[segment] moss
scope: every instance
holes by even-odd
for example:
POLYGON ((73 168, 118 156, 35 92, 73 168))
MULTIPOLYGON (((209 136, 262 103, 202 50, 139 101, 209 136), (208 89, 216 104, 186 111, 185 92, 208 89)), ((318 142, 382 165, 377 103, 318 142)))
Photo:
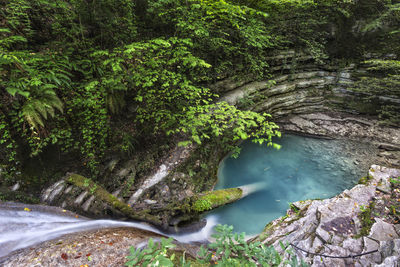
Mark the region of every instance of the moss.
POLYGON ((301 210, 292 203, 291 202, 289 206, 291 211, 292 211, 297 215, 299 215, 300 211, 301 210))
POLYGON ((231 188, 229 189, 223 189, 205 193, 197 197, 197 198, 192 206, 194 211, 201 212, 213 209, 218 207, 232 202, 238 200, 242 197, 242 190, 239 188, 231 188))
POLYGON ((373 221, 373 210, 375 206, 375 203, 372 202, 370 205, 361 209, 361 213, 358 215, 361 224, 361 228, 359 233, 355 236, 355 238, 359 238, 364 236, 368 236, 370 232, 372 226, 374 222, 373 221))
MULTIPOLYGON (((275 227, 279 226, 279 223, 278 225, 274 225, 272 220, 272 222, 268 223, 263 230, 262 233, 259 234, 256 240, 261 242, 268 238, 273 231, 274 231, 275 227)), ((281 221, 280 222, 281 224, 281 221)))
POLYGON ((358 182, 358 184, 360 184, 367 185, 372 178, 373 177, 367 176, 363 176, 365 177, 360 178, 358 182))
POLYGON ((206 199, 200 199, 196 201, 193 206, 193 209, 200 212, 205 211, 212 209, 212 202, 206 199))
POLYGON ((132 219, 137 220, 146 221, 152 223, 156 225, 160 225, 161 223, 159 218, 155 216, 149 214, 145 211, 142 211, 139 213, 134 212, 132 208, 128 205, 117 198, 107 191, 101 186, 95 183, 90 179, 77 174, 73 174, 68 177, 67 182, 72 184, 85 190, 96 197, 96 199, 103 201, 115 209, 121 212, 125 215, 132 219))

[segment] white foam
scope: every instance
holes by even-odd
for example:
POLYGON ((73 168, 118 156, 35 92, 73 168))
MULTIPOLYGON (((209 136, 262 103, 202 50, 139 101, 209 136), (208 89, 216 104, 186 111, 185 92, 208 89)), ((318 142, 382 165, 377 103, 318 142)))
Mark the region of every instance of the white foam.
POLYGON ((164 235, 170 236, 183 243, 188 243, 198 241, 206 241, 210 236, 213 228, 217 223, 216 216, 210 216, 207 220, 206 226, 194 233, 178 235, 167 235, 147 224, 136 222, 126 222, 110 220, 85 220, 42 212, 30 211, 0 210, 0 257, 3 257, 16 250, 34 245, 42 242, 60 237, 66 234, 96 229, 120 227, 130 227, 145 230, 164 235))
POLYGON ((170 235, 174 238, 180 242, 185 243, 198 242, 210 240, 209 239, 212 233, 213 229, 218 223, 217 216, 213 215, 211 215, 206 218, 207 222, 205 226, 200 230, 196 232, 187 234, 179 235, 170 235))

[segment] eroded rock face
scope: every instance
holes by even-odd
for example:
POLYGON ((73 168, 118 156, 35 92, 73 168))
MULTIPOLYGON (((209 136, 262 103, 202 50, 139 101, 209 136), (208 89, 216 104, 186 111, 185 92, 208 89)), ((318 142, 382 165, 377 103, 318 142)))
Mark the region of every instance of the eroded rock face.
POLYGON ((338 113, 316 113, 312 114, 307 114, 288 117, 279 121, 283 129, 289 131, 300 132, 311 135, 334 137, 345 137, 366 139, 380 143, 382 148, 389 150, 395 150, 400 148, 400 132, 394 128, 390 127, 385 127, 378 124, 378 121, 370 118, 365 118, 348 114, 338 113))
MULTIPOLYGON (((365 73, 365 66, 352 64, 344 68, 333 65, 319 65, 306 53, 290 51, 280 51, 278 55, 270 57, 268 61, 271 73, 271 80, 261 81, 236 81, 229 79, 216 83, 213 88, 222 96, 221 100, 227 101, 228 103, 251 109, 261 113, 265 112, 271 114, 282 130, 303 134, 333 138, 346 138, 368 142, 373 142, 380 149, 378 159, 374 158, 374 162, 381 165, 393 167, 400 167, 400 133, 399 128, 382 126, 377 119, 360 114, 369 114, 371 107, 362 102, 360 95, 351 90, 360 73, 365 73)), ((386 96, 377 96, 380 102, 393 105, 399 105, 400 99, 386 96)))
POLYGON ((378 251, 360 257, 341 259, 329 258, 308 254, 295 250, 298 256, 313 266, 399 266, 400 260, 400 225, 386 222, 382 219, 376 218, 370 230, 362 237, 363 222, 361 222, 360 213, 369 207, 369 205, 377 199, 385 198, 385 193, 377 189, 381 184, 389 182, 389 179, 400 176, 400 170, 373 165, 369 171, 370 180, 364 185, 359 184, 350 190, 346 190, 339 195, 330 199, 301 201, 293 204, 296 208, 288 211, 288 216, 272 221, 257 238, 264 243, 272 244, 279 250, 279 242, 289 243, 313 253, 335 256, 345 256, 361 254, 376 250, 378 251))
MULTIPOLYGON (((162 183, 165 179, 171 171, 188 158, 193 148, 192 146, 186 147, 177 147, 172 150, 170 156, 163 161, 158 168, 155 168, 154 172, 147 177, 142 178, 143 182, 138 185, 133 183, 136 174, 134 161, 127 161, 120 170, 116 168, 119 160, 113 159, 106 165, 111 174, 127 181, 120 188, 110 188, 113 196, 120 202, 128 204, 137 213, 143 213, 143 211, 162 208, 168 205, 175 196, 170 194, 168 185, 162 183), (147 198, 145 194, 148 190, 160 184, 162 184, 163 188, 159 198, 155 200, 147 198), (168 190, 164 187, 167 185, 168 190), (170 197, 166 197, 168 193, 170 197)), ((89 179, 85 187, 80 187, 65 181, 71 174, 67 173, 63 178, 43 191, 41 198, 42 202, 50 205, 54 205, 96 218, 112 217, 116 218, 125 217, 125 214, 103 199, 93 195, 100 186, 89 186, 89 179)), ((154 225, 156 220, 150 220, 154 225)))
POLYGON ((302 52, 290 51, 279 51, 278 55, 273 56, 268 59, 269 69, 271 72, 271 80, 254 82, 255 81, 236 81, 229 79, 216 83, 213 87, 219 94, 223 96, 222 100, 226 101, 231 104, 241 104, 241 99, 247 98, 251 99, 252 104, 250 104, 252 109, 259 112, 266 112, 272 114, 274 118, 283 117, 293 114, 307 114, 316 112, 329 110, 328 104, 334 99, 340 99, 345 96, 350 96, 351 92, 347 91, 348 87, 352 85, 353 81, 352 74, 359 73, 358 66, 352 64, 345 68, 341 68, 337 66, 321 65, 317 64, 310 55, 302 52))

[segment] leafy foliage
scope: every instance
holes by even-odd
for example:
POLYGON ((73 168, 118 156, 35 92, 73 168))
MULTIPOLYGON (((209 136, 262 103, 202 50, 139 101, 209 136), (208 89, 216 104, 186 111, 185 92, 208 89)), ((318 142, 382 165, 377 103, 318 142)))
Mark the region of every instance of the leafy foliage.
MULTIPOLYGON (((260 114, 250 111, 242 111, 224 102, 220 102, 215 104, 193 107, 188 110, 187 114, 180 122, 180 124, 176 131, 190 134, 194 142, 200 144, 202 140, 211 138, 211 136, 220 137, 222 142, 228 144, 231 140, 235 141, 240 140, 252 139, 253 142, 261 144, 265 142, 270 146, 272 145, 277 148, 280 147, 276 144, 272 143, 272 136, 281 136, 277 128, 279 127, 274 123, 267 121, 268 115, 266 114, 260 114)), ((192 141, 186 141, 191 143, 192 141)), ((185 145, 186 143, 181 144, 185 145)))
POLYGON ((200 143, 213 135, 218 137, 225 135, 223 142, 243 138, 258 137, 259 141, 264 140, 263 134, 267 134, 266 141, 270 142, 268 135, 276 134, 276 126, 267 122, 262 116, 252 112, 243 112, 225 103, 215 103, 216 95, 203 84, 209 82, 213 72, 223 73, 235 65, 237 74, 248 70, 255 75, 265 73, 267 65, 260 58, 272 44, 262 20, 265 14, 252 9, 230 4, 223 1, 148 1, 135 3, 125 0, 88 2, 81 0, 69 1, 59 0, 55 1, 39 0, 31 1, 13 0, 6 3, 2 2, 1 11, 5 19, 1 21, 0 29, 1 41, 0 67, 1 107, 3 136, 1 149, 14 161, 17 156, 22 161, 27 158, 17 148, 28 149, 30 156, 39 156, 44 149, 51 145, 59 147, 62 152, 80 152, 82 164, 94 175, 98 172, 98 165, 105 151, 119 142, 132 154, 132 146, 126 145, 127 133, 121 133, 121 139, 110 138, 111 118, 123 120, 128 108, 135 122, 135 127, 142 127, 142 136, 184 133, 189 133, 188 142, 200 143), (141 22, 137 21, 137 16, 142 17, 151 29, 145 33, 141 22), (245 62, 240 64, 229 63, 230 59, 245 62), (168 33, 168 27, 174 27, 175 34, 168 33), (139 9, 145 9, 145 17, 138 13, 139 9), (197 30, 195 36, 190 35, 194 26, 197 30), (165 30, 159 31, 160 23, 164 25, 165 30), (178 13, 187 15, 179 19, 178 13), (165 36, 155 36, 157 31, 165 36), (233 133, 229 133, 230 127, 234 127, 233 133), (162 18, 159 23, 154 18, 162 18))
MULTIPOLYGON (((179 266, 197 266, 198 264, 222 266, 281 266, 282 264, 293 267, 298 266, 304 267, 308 265, 302 261, 300 263, 292 251, 288 250, 281 244, 282 248, 289 256, 290 260, 284 260, 281 254, 278 253, 273 246, 266 246, 258 242, 249 242, 245 241, 245 233, 239 234, 233 232, 233 226, 219 225, 215 227, 216 234, 211 236, 216 240, 209 244, 207 249, 203 245, 198 254, 196 259, 185 260, 184 254, 181 258, 179 266)), ((160 243, 154 243, 153 239, 149 240, 147 247, 144 249, 130 247, 130 254, 127 258, 129 261, 124 265, 131 266, 174 266, 175 253, 167 252, 176 246, 172 242, 172 238, 166 239, 162 238, 160 243)))
POLYGON ((128 262, 125 263, 126 266, 166 266, 164 267, 173 266, 173 261, 175 257, 175 253, 170 256, 167 255, 167 251, 177 246, 171 242, 174 240, 171 238, 167 239, 161 238, 161 243, 155 243, 151 237, 148 242, 147 247, 143 249, 138 248, 130 247, 130 256, 127 256, 128 262))
MULTIPOLYGON (((218 96, 208 86, 215 81, 228 77, 234 77, 246 80, 265 79, 269 77, 268 56, 276 49, 286 48, 307 49, 319 62, 323 62, 331 47, 344 47, 348 42, 355 14, 361 14, 365 21, 361 31, 368 35, 381 30, 377 40, 391 37, 390 50, 399 51, 395 41, 398 36, 398 4, 392 1, 368 0, 358 2, 347 0, 330 1, 290 0, 281 1, 225 0, 137 0, 100 0, 96 1, 74 0, 12 0, 0 2, 0 99, 1 163, 25 162, 28 156, 40 157, 45 149, 51 146, 56 147, 63 153, 77 153, 82 165, 93 175, 97 174, 99 165, 106 151, 121 148, 133 155, 138 147, 131 144, 169 135, 178 135, 187 137, 183 145, 212 139, 232 149, 232 142, 249 138, 272 145, 271 136, 279 135, 276 125, 268 121, 268 115, 242 110, 218 101, 218 96), (346 34, 338 36, 331 33, 335 27, 346 34), (117 131, 114 125, 130 125, 117 131)), ((399 74, 388 72, 386 76, 376 76, 372 83, 386 91, 397 87, 399 74)), ((387 117, 397 113, 396 106, 386 105, 380 108, 381 116, 387 117)), ((368 91, 360 81, 360 89, 368 91)), ((351 55, 355 49, 349 49, 351 55)))
POLYGON ((153 20, 160 20, 156 25, 183 38, 190 38, 193 43, 193 50, 213 66, 208 76, 217 79, 223 77, 235 75, 242 76, 249 75, 257 78, 266 76, 268 69, 268 65, 264 59, 269 49, 277 46, 274 38, 269 31, 265 22, 266 13, 245 6, 232 4, 224 0, 212 1, 207 0, 197 1, 191 0, 187 1, 181 0, 177 1, 165 0, 159 0, 157 1, 149 1, 148 7, 148 11, 153 20))
POLYGON ((202 248, 199 253, 200 262, 208 263, 211 261, 215 262, 217 266, 279 266, 282 264, 290 266, 309 266, 303 262, 299 262, 296 256, 281 243, 283 251, 287 252, 291 259, 290 261, 283 259, 282 255, 277 252, 273 246, 266 246, 258 241, 254 242, 249 242, 245 241, 245 233, 238 234, 233 232, 233 226, 223 225, 219 225, 215 227, 216 234, 211 236, 216 240, 208 246, 209 250, 202 248))

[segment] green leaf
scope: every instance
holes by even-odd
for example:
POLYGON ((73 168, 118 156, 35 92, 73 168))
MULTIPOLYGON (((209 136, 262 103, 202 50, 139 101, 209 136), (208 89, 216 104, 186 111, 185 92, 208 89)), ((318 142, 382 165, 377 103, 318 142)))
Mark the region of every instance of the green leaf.
POLYGON ((172 267, 174 266, 172 261, 169 259, 161 255, 160 254, 157 258, 157 259, 159 262, 159 266, 172 267))
POLYGON ((10 95, 15 96, 15 95, 18 90, 17 88, 11 87, 6 87, 6 90, 10 95))
POLYGON ((26 91, 20 91, 17 93, 25 97, 26 98, 28 98, 30 96, 30 92, 26 91))

